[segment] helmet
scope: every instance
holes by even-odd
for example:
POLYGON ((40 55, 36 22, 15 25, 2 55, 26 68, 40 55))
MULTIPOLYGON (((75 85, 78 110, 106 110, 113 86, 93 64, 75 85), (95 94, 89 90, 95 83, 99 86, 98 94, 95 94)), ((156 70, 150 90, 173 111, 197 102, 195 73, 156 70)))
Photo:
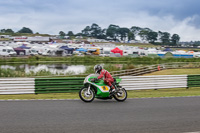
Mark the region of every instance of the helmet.
POLYGON ((94 68, 95 73, 100 73, 101 69, 102 71, 102 66, 100 65, 95 65, 94 68))

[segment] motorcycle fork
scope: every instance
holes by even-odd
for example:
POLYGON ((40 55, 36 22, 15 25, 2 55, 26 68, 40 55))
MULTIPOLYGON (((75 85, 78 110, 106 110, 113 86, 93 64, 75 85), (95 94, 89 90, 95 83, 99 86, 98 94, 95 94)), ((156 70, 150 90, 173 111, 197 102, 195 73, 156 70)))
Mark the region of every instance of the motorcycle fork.
POLYGON ((90 88, 91 85, 89 84, 87 92, 89 96, 90 94, 90 90, 91 86, 90 88))

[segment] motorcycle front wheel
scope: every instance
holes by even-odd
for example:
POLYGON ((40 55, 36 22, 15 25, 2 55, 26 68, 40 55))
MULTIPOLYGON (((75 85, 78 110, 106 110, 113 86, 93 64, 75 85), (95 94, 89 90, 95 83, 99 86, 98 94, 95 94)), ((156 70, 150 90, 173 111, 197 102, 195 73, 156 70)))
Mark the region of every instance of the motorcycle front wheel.
POLYGON ((122 102, 126 100, 127 98, 127 91, 123 88, 121 88, 113 95, 114 99, 120 102, 122 102))
POLYGON ((81 89, 79 92, 79 96, 82 101, 87 102, 92 102, 94 100, 95 96, 94 90, 93 92, 91 88, 88 93, 88 88, 84 87, 82 88, 81 89))

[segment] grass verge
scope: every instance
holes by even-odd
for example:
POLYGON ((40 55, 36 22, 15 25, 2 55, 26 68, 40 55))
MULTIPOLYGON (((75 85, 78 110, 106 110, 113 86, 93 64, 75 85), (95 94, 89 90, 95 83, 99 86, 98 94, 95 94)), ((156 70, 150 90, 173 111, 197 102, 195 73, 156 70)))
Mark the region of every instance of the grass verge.
MULTIPOLYGON (((200 87, 193 87, 188 89, 184 88, 180 88, 168 89, 148 90, 135 90, 127 91, 128 93, 128 98, 143 98, 168 97, 175 97, 192 96, 200 96, 200 87)), ((0 100, 18 99, 22 99, 20 100, 27 99, 33 100, 38 99, 79 99, 78 92, 74 93, 61 93, 43 94, 36 94, 38 95, 32 94, 8 95, 0 95, 0 100)))
POLYGON ((128 91, 128 98, 144 98, 161 97, 175 97, 192 96, 200 96, 200 87, 193 87, 188 89, 184 88, 180 88, 166 89, 150 90, 136 90, 128 91))
POLYGON ((194 68, 192 69, 168 69, 160 71, 153 72, 153 73, 145 74, 142 76, 146 76, 159 75, 199 75, 200 73, 200 69, 198 68, 194 68))

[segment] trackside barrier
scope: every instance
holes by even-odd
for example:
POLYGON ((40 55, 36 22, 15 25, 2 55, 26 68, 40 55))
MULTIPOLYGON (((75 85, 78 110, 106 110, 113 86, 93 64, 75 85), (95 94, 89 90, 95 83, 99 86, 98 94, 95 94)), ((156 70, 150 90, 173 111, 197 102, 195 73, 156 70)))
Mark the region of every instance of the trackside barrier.
POLYGON ((84 78, 80 78, 82 77, 78 78, 36 78, 35 81, 35 92, 36 94, 47 93, 57 93, 72 92, 76 92, 82 88, 83 86, 83 82, 84 78))
MULTIPOLYGON (((82 77, 78 77, 80 78, 0 78, 0 95, 3 94, 34 94, 51 93, 78 92, 81 88, 83 86, 83 82, 84 78, 82 77)), ((157 76, 121 76, 122 80, 120 84, 122 86, 128 90, 150 89, 154 89, 175 88, 179 88, 196 87, 200 87, 200 75, 159 75, 157 76)))
POLYGON ((128 90, 132 90, 147 89, 156 89, 173 88, 182 88, 187 87, 187 75, 159 75, 157 76, 121 76, 122 80, 120 84, 122 86, 128 90))
POLYGON ((35 79, 33 78, 0 78, 0 94, 34 94, 35 92, 35 79))
POLYGON ((187 86, 190 87, 200 87, 200 75, 188 75, 188 79, 187 86))

